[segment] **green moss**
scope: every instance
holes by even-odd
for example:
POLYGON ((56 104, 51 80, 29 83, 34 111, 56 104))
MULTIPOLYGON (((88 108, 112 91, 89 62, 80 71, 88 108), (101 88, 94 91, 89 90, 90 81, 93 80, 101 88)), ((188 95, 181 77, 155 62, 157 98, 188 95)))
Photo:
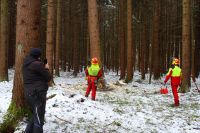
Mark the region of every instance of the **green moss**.
POLYGON ((199 103, 195 102, 197 103, 192 103, 190 108, 195 109, 199 109, 199 103))
POLYGON ((117 126, 121 126, 121 123, 117 121, 113 121, 112 124, 117 126))
POLYGON ((29 112, 27 108, 18 108, 14 102, 11 102, 11 103, 7 111, 7 112, 3 118, 3 122, 0 126, 0 132, 5 133, 13 132, 19 121, 20 120, 26 115, 24 114, 30 114, 30 110, 29 112))
POLYGON ((125 112, 123 109, 115 108, 114 107, 113 111, 120 114, 124 114, 125 112))

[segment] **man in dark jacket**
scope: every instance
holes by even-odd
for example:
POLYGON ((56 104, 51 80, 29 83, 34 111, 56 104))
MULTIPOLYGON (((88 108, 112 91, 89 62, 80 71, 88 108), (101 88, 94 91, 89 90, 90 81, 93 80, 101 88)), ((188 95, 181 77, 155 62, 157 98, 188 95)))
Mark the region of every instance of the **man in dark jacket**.
POLYGON ((51 79, 51 77, 48 69, 49 69, 48 63, 46 64, 42 63, 40 58, 41 56, 41 49, 37 48, 32 48, 30 52, 30 55, 25 58, 23 66, 23 72, 24 88, 25 96, 26 100, 30 106, 33 114, 26 128, 25 133, 43 133, 44 118, 45 112, 46 100, 46 96, 48 88, 48 83, 51 79))

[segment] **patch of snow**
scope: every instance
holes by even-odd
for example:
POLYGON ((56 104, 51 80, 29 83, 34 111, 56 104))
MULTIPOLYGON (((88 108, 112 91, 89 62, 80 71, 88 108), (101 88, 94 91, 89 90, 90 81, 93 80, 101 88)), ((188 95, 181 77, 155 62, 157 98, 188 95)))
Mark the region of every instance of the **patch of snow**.
MULTIPOLYGON (((85 75, 81 72, 75 79, 69 72, 62 72, 60 77, 56 77, 54 81, 56 85, 48 89, 48 96, 55 94, 57 95, 47 101, 44 128, 44 133, 49 133, 53 132, 60 133, 64 132, 71 133, 103 132, 107 133, 111 132, 124 133, 142 132, 177 133, 187 132, 188 133, 196 133, 200 131, 200 94, 196 91, 193 82, 192 85, 191 92, 183 94, 179 94, 181 106, 173 108, 169 105, 173 104, 173 96, 171 90, 170 83, 166 84, 170 92, 163 96, 158 92, 163 85, 164 77, 156 81, 152 80, 152 84, 148 84, 148 75, 146 75, 147 80, 141 80, 141 76, 138 71, 134 73, 134 78, 132 83, 126 84, 121 81, 118 81, 119 77, 116 73, 110 72, 105 74, 105 78, 108 86, 114 89, 107 91, 97 90, 96 101, 92 101, 91 97, 85 98, 84 96, 87 83, 85 79, 85 75), (118 82, 121 84, 116 84, 118 82)), ((0 83, 0 100, 3 101, 0 105, 0 115, 1 117, 5 112, 8 107, 11 96, 12 88, 12 81, 8 82, 4 82, 0 83)), ((17 126, 15 133, 20 133, 26 128, 26 118, 17 126)), ((197 84, 199 87, 200 80, 198 77, 197 84)), ((2 121, 0 117, 0 122, 2 121)))

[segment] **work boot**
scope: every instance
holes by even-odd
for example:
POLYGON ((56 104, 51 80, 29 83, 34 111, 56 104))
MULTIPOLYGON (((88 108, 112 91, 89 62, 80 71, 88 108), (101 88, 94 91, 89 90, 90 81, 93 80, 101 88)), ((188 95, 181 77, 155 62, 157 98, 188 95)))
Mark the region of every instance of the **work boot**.
POLYGON ((179 106, 179 99, 177 102, 176 101, 174 105, 176 106, 179 106))
POLYGON ((174 106, 179 106, 179 103, 175 103, 174 106))
POLYGON ((171 104, 170 107, 178 107, 180 105, 178 104, 171 104))

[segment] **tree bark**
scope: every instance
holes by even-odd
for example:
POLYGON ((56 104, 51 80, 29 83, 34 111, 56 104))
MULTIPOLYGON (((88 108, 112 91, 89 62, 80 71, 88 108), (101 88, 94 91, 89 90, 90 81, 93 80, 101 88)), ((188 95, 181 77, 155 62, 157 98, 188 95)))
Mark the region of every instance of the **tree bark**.
POLYGON ((8 81, 8 36, 9 38, 8 29, 8 19, 9 21, 8 16, 8 0, 1 0, 1 18, 0 22, 1 22, 0 26, 1 35, 0 40, 1 38, 0 45, 0 55, 1 59, 0 72, 0 82, 3 81, 8 81))
POLYGON ((119 37, 120 51, 119 50, 120 54, 120 66, 119 64, 120 68, 120 79, 124 79, 125 77, 126 64, 125 61, 125 25, 124 27, 125 23, 124 20, 125 12, 124 14, 125 8, 125 3, 124 5, 125 0, 120 0, 120 8, 118 9, 120 9, 119 13, 120 11, 119 16, 119 37))
POLYGON ((100 61, 101 57, 100 59, 100 41, 99 30, 98 13, 97 4, 96 0, 88 0, 88 16, 89 30, 90 44, 90 48, 91 58, 96 57, 100 61))
POLYGON ((154 3, 155 7, 154 13, 153 24, 153 39, 152 46, 153 44, 152 55, 153 59, 152 62, 153 67, 154 79, 159 79, 160 75, 160 61, 159 46, 159 32, 160 24, 159 26, 160 22, 160 0, 155 0, 155 5, 154 3))
POLYGON ((9 3, 9 27, 8 25, 9 29, 9 35, 8 39, 9 37, 8 53, 8 68, 12 68, 14 66, 15 58, 15 50, 16 34, 16 30, 12 30, 15 29, 16 29, 16 3, 15 5, 16 1, 17 0, 12 1, 10 0, 9 3))
POLYGON ((56 76, 60 76, 59 70, 60 64, 60 56, 61 48, 60 50, 61 46, 61 0, 57 0, 57 18, 56 33, 56 45, 55 60, 55 74, 56 76))
MULTIPOLYGON (((197 10, 195 15, 193 16, 197 16, 195 18, 196 22, 195 20, 195 52, 194 56, 195 60, 194 58, 195 65, 194 67, 195 71, 194 69, 195 73, 195 74, 196 79, 199 75, 200 69, 200 60, 199 62, 200 54, 200 36, 199 38, 200 34, 200 25, 199 27, 200 23, 200 19, 199 17, 200 13, 199 10, 198 10, 197 10)), ((200 1, 196 1, 195 5, 196 5, 198 9, 200 9, 200 1)))
POLYGON ((127 0, 127 73, 126 82, 128 82, 132 81, 133 77, 133 44, 134 46, 132 39, 132 0, 127 0))
POLYGON ((22 70, 21 72, 24 57, 29 54, 30 48, 37 47, 39 47, 39 37, 40 17, 40 0, 29 1, 25 0, 18 0, 17 11, 17 18, 16 37, 16 58, 15 63, 16 70, 15 68, 14 84, 12 100, 15 101, 17 106, 19 106, 19 107, 24 105, 23 93, 22 70))
POLYGON ((191 17, 190 19, 191 13, 191 0, 183 0, 183 17, 182 24, 183 22, 182 37, 182 79, 181 92, 187 92, 189 91, 190 83, 190 78, 191 70, 190 72, 191 64, 190 60, 191 58, 191 21, 190 23, 191 17))
POLYGON ((54 65, 53 61, 54 49, 54 29, 56 20, 54 19, 56 19, 55 16, 56 8, 55 3, 56 5, 56 0, 48 0, 47 18, 47 32, 46 36, 47 34, 46 41, 46 57, 48 61, 48 63, 50 67, 50 72, 53 76, 53 67, 54 69, 53 65, 54 67, 53 63, 54 65))
MULTIPOLYGON (((88 0, 88 24, 89 32, 90 48, 90 52, 91 58, 96 57, 99 61, 100 66, 102 67, 101 59, 100 54, 101 56, 100 51, 100 42, 99 27, 98 16, 98 12, 97 1, 95 0, 88 0)), ((103 88, 107 87, 105 85, 105 79, 103 78, 104 76, 100 79, 100 86, 98 87, 103 88)))

